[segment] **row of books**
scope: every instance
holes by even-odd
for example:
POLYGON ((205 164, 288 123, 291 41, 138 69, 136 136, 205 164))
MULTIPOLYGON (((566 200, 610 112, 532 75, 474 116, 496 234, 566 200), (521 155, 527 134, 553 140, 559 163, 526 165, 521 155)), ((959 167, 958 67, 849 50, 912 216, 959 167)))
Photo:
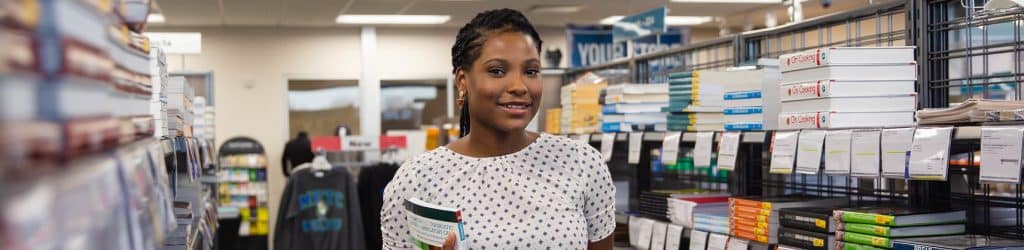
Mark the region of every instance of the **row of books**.
POLYGON ((559 125, 561 133, 584 134, 595 133, 600 131, 601 106, 599 102, 601 92, 608 84, 606 80, 592 73, 587 73, 574 83, 561 87, 561 105, 559 125))

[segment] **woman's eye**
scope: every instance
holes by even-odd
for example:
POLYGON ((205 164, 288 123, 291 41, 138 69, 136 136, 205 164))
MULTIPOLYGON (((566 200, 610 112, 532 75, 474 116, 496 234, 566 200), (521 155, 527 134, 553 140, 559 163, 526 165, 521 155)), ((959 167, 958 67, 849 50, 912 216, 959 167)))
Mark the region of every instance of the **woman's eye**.
POLYGON ((488 73, 495 77, 503 77, 505 74, 506 73, 504 69, 498 68, 492 68, 488 70, 488 73))
POLYGON ((526 75, 530 77, 533 77, 539 75, 540 71, 535 69, 530 69, 526 71, 526 75))

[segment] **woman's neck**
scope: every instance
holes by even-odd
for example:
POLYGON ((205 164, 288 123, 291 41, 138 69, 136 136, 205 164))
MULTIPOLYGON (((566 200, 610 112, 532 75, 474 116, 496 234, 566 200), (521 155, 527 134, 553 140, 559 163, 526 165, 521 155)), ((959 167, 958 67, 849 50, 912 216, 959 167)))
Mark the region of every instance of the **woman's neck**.
POLYGON ((474 157, 490 157, 510 154, 519 151, 526 147, 536 139, 536 135, 532 135, 524 130, 520 130, 511 132, 502 132, 482 127, 471 127, 470 133, 465 137, 454 143, 449 148, 459 153, 474 157))

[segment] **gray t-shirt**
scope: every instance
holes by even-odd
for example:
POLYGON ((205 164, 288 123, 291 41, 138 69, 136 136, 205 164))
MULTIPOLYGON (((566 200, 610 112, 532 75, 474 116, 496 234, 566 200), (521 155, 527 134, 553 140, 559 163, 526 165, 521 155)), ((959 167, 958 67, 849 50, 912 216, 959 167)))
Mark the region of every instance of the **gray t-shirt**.
POLYGON ((341 167, 328 171, 323 171, 306 168, 293 173, 282 195, 274 237, 274 249, 287 250, 291 249, 316 250, 351 249, 364 249, 363 231, 357 190, 354 182, 347 171, 341 167))

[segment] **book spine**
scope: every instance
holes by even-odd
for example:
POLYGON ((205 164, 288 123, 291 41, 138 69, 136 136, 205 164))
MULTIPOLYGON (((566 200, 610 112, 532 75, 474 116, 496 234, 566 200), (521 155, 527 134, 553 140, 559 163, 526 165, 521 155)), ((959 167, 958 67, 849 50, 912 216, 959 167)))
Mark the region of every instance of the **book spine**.
POLYGON ((736 131, 761 130, 763 129, 763 124, 759 123, 731 123, 723 125, 725 130, 736 131))
POLYGON ((885 250, 884 248, 880 248, 867 245, 858 244, 854 243, 840 241, 837 237, 836 243, 834 243, 838 246, 834 249, 839 250, 885 250))
POLYGON ((755 215, 759 215, 770 216, 771 214, 771 210, 767 209, 749 206, 739 205, 731 205, 732 208, 735 213, 745 213, 755 215))
POLYGON ((823 65, 828 65, 830 56, 827 55, 830 48, 819 48, 819 49, 784 55, 780 59, 780 71, 784 72, 803 69, 811 68, 823 65))
POLYGON ((802 113, 780 114, 779 119, 779 129, 795 129, 818 128, 827 128, 829 125, 828 113, 822 112, 811 112, 809 113, 802 113))
POLYGON ((785 211, 780 211, 779 220, 780 225, 814 232, 829 233, 829 224, 831 219, 829 215, 806 214, 797 214, 793 212, 785 211))
POLYGON ((821 250, 828 249, 833 243, 829 241, 828 235, 819 234, 803 232, 796 230, 785 228, 781 228, 779 231, 778 239, 780 243, 793 245, 802 247, 805 249, 819 249, 821 250))
POLYGON ((841 216, 837 217, 843 222, 852 223, 867 224, 889 226, 894 226, 894 216, 875 214, 855 212, 850 212, 846 211, 841 213, 841 216))
POLYGON ((946 248, 933 246, 923 245, 914 244, 909 242, 892 242, 892 250, 955 250, 952 248, 946 248))
POLYGON ((815 82, 800 83, 791 85, 782 86, 780 92, 780 101, 789 101, 800 100, 824 97, 828 97, 831 96, 830 87, 832 81, 828 80, 819 80, 815 82))
POLYGON ((731 218, 730 221, 731 225, 734 225, 738 227, 753 228, 761 229, 765 230, 769 229, 769 225, 767 222, 747 219, 737 218, 731 218))
POLYGON ((887 248, 891 248, 891 242, 889 238, 882 237, 863 234, 850 232, 841 231, 837 231, 837 239, 841 239, 848 242, 866 245, 887 248))
POLYGON ((763 107, 729 107, 731 108, 727 108, 723 109, 723 114, 726 115, 732 115, 755 114, 761 114, 763 111, 763 107))
POLYGON ((751 200, 736 198, 732 198, 734 199, 730 199, 730 205, 735 206, 744 206, 748 207, 765 209, 770 210, 772 207, 770 202, 763 202, 751 200))
POLYGON ((764 243, 768 243, 769 239, 767 236, 763 235, 758 235, 750 231, 745 230, 736 228, 731 228, 732 235, 737 237, 764 243))
POLYGON ((868 224, 850 223, 839 223, 838 226, 838 230, 842 230, 844 231, 864 234, 876 236, 886 237, 890 237, 890 228, 885 226, 872 225, 868 224))
POLYGON ((763 215, 755 213, 738 212, 734 212, 730 215, 736 219, 740 219, 753 221, 760 222, 769 223, 769 219, 770 219, 768 215, 763 215))
POLYGON ((761 91, 744 91, 742 92, 733 92, 725 93, 723 97, 724 100, 736 100, 753 99, 762 98, 761 91))
POLYGON ((602 108, 602 113, 605 114, 616 114, 617 112, 616 107, 617 105, 612 104, 610 105, 604 105, 602 108))

